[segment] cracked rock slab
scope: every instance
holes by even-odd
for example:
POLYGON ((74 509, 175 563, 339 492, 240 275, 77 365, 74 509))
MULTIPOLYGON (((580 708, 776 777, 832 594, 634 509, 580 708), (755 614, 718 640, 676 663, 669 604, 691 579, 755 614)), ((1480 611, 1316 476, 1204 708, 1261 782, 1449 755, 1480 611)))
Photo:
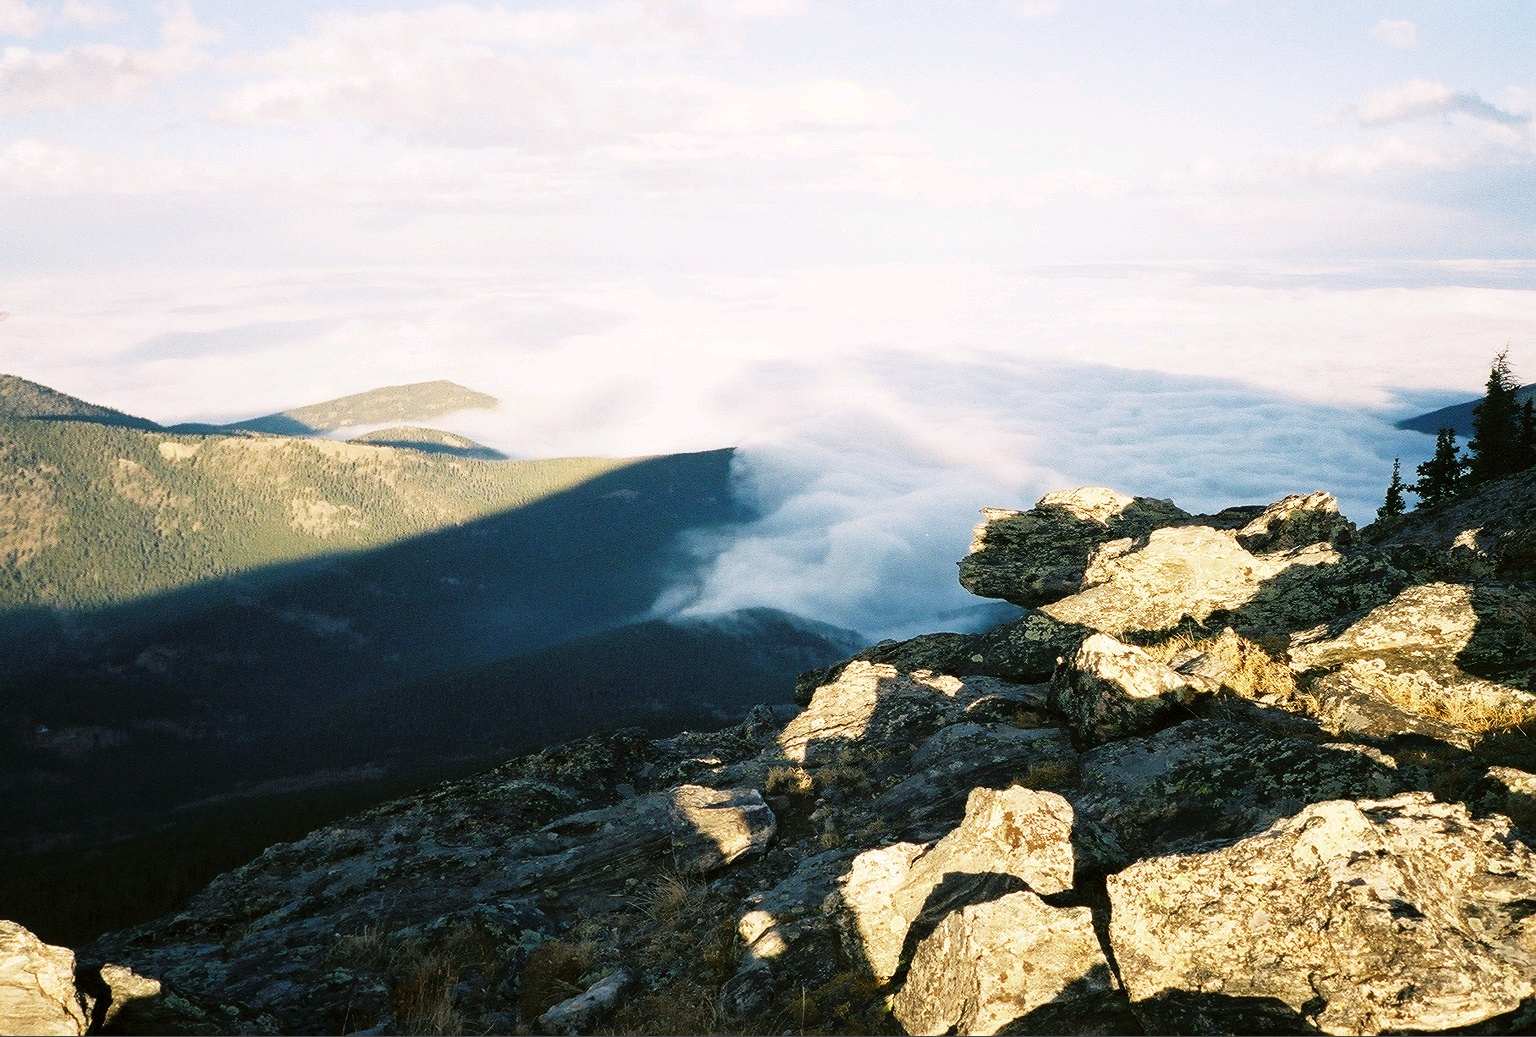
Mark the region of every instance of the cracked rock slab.
POLYGON ((1337 1035, 1406 1030, 1437 1032, 1479 1024, 1516 1011, 1536 993, 1536 859, 1524 844, 1512 838, 1506 818, 1474 819, 1462 805, 1439 803, 1426 793, 1407 793, 1386 800, 1319 802, 1257 835, 1209 852, 1148 858, 1109 878, 1111 943, 1134 1010, 1146 1028, 1156 1032, 1269 1032, 1312 1028, 1337 1035))

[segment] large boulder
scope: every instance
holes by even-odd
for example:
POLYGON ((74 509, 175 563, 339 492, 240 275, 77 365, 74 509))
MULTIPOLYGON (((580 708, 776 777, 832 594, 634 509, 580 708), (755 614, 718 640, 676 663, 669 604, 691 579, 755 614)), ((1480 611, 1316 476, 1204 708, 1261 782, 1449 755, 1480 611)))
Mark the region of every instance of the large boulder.
POLYGON ((675 866, 684 874, 707 874, 766 848, 776 833, 776 818, 757 789, 733 789, 721 790, 695 785, 685 785, 672 790, 671 817, 672 851, 675 866))
POLYGON ((1536 468, 1482 485, 1466 497, 1432 509, 1419 508, 1390 525, 1380 524, 1367 530, 1374 543, 1447 578, 1476 579, 1498 576, 1528 579, 1536 572, 1536 468))
POLYGON ((991 899, 1022 888, 1047 896, 1070 889, 1073 883, 1072 808, 1060 795, 1015 786, 1001 791, 979 788, 970 793, 961 825, 930 846, 902 842, 859 854, 840 884, 850 955, 867 963, 873 975, 883 984, 898 972, 909 932, 921 920, 933 921, 964 904, 991 899))
POLYGON ((843 668, 832 682, 816 689, 807 708, 788 723, 777 741, 782 757, 811 767, 829 763, 849 748, 869 752, 892 748, 910 749, 938 729, 965 718, 968 708, 984 700, 1010 697, 1025 705, 1038 697, 1036 693, 987 676, 958 677, 921 670, 905 672, 891 664, 854 661, 843 668))
POLYGON ((1004 1029, 1077 1027, 1082 1018, 1112 1015, 1121 1001, 1096 934, 1090 908, 1054 906, 1042 900, 1071 890, 1076 869, 1071 842, 1073 810, 1060 795, 1015 786, 1001 791, 973 790, 961 825, 932 845, 900 843, 860 853, 838 884, 848 955, 865 964, 876 981, 891 988, 890 1011, 906 1033, 995 1033, 1004 1029), (1048 1026, 1033 1017, 1048 1005, 1056 1013, 1048 1026))
POLYGON ((796 679, 794 697, 796 704, 808 706, 816 690, 825 685, 834 683, 848 666, 862 662, 888 664, 905 673, 922 670, 938 673, 971 673, 966 664, 973 652, 978 635, 953 633, 928 633, 902 641, 886 640, 864 649, 849 659, 825 667, 802 672, 796 679))
POLYGON ((1182 673, 1154 659, 1142 649, 1122 643, 1105 634, 1095 634, 1087 638, 1058 673, 1052 687, 1054 701, 1079 739, 1092 745, 1141 733, 1184 713, 1197 698, 1220 690, 1216 681, 1198 675, 1182 673))
POLYGON ((961 815, 969 793, 981 787, 1004 787, 1016 783, 1037 787, 1076 777, 1076 755, 1067 732, 1059 728, 1021 728, 1004 723, 983 724, 963 722, 947 726, 926 740, 912 755, 908 774, 876 797, 871 805, 877 817, 891 819, 893 830, 911 834, 941 824, 952 825, 961 815))
POLYGON ((1088 560, 1100 544, 1123 537, 1140 537, 1156 528, 1187 520, 1191 517, 1169 501, 1130 497, 1100 486, 1046 494, 1029 512, 995 508, 983 509, 983 521, 976 527, 969 553, 960 564, 960 582, 968 591, 983 597, 998 598, 1025 606, 1037 606, 1070 595, 1079 589, 1088 560))
POLYGON ((1186 526, 1156 530, 1142 541, 1123 539, 1103 544, 1094 555, 1084 575, 1085 590, 1042 608, 1052 619, 1120 636, 1130 633, 1172 630, 1188 620, 1203 622, 1215 615, 1235 612, 1250 604, 1271 581, 1294 566, 1324 566, 1336 564, 1341 557, 1325 544, 1294 553, 1256 556, 1239 544, 1234 533, 1205 526, 1186 526))
POLYGON ((1526 688, 1528 670, 1536 658, 1536 598, 1527 588, 1434 582, 1408 588, 1329 638, 1305 634, 1293 637, 1290 652, 1293 668, 1313 672, 1312 693, 1318 704, 1318 714, 1334 732, 1381 740, 1413 733, 1468 746, 1487 730, 1523 724, 1536 717, 1536 695, 1526 688))
POLYGON ((94 1006, 92 1000, 77 990, 75 979, 75 956, 69 949, 46 944, 18 923, 0 920, 0 1033, 15 1035, 64 1035, 76 1037, 87 1032, 94 1006))
POLYGON ((1209 852, 1157 857, 1139 862, 1108 880, 1111 944, 1136 1015, 1153 1032, 1276 1032, 1314 1029, 1334 1034, 1451 1030, 1495 1020, 1521 1009, 1536 992, 1536 916, 1529 907, 1536 884, 1536 860, 1526 846, 1511 838, 1506 819, 1475 820, 1461 805, 1436 802, 1429 794, 1411 793, 1384 800, 1320 802, 1248 839, 1209 852))
POLYGON ((1117 1011, 1123 1001, 1094 929, 1090 907, 1053 907, 1031 892, 1019 891, 949 912, 915 945, 903 984, 891 999, 891 1013, 909 1034, 993 1034, 1003 1032, 1128 1032, 1117 1011))
POLYGON ((1351 544, 1356 534, 1356 525, 1341 514, 1338 501, 1332 494, 1316 491, 1310 494, 1289 496, 1271 505, 1237 532, 1237 540, 1246 549, 1256 554, 1293 550, 1319 543, 1327 543, 1342 547, 1351 544))
POLYGON ((1192 719, 1148 737, 1132 738, 1104 745, 1081 756, 1079 786, 1067 793, 1077 814, 1074 839, 1079 860, 1085 865, 1111 872, 1141 858, 1193 851, 1213 841, 1241 839, 1320 800, 1388 797, 1407 785, 1394 760, 1377 750, 1348 744, 1318 744, 1315 731, 1294 736, 1267 730, 1264 717, 1192 719))

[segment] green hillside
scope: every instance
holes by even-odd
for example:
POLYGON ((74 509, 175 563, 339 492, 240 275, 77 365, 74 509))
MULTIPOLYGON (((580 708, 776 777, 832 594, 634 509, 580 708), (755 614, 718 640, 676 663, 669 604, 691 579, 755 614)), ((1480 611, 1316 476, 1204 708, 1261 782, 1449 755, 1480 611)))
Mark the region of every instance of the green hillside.
POLYGON ((12 375, 0 374, 0 419, 23 418, 54 420, 73 420, 146 429, 158 427, 153 422, 109 408, 95 405, 40 384, 12 375))
POLYGON ((348 441, 355 444, 393 447, 481 460, 506 460, 508 455, 463 436, 441 430, 417 426, 397 426, 371 432, 354 438, 348 441))
MULTIPOLYGON (((261 435, 186 436, 78 422, 0 421, 0 658, 0 785, 13 791, 0 815, 0 842, 24 846, 152 825, 177 805, 224 794, 234 786, 284 781, 331 766, 331 750, 302 740, 350 698, 509 658, 640 620, 690 563, 684 535, 746 518, 730 494, 730 450, 625 460, 478 461, 410 450, 261 435)), ((465 732, 476 732, 479 718, 459 710, 465 732)), ((408 721, 398 728, 408 748, 414 735, 408 721)))
POLYGON ((446 380, 383 387, 230 424, 227 428, 284 435, 305 435, 361 425, 426 420, 462 410, 495 408, 500 402, 494 397, 446 380))

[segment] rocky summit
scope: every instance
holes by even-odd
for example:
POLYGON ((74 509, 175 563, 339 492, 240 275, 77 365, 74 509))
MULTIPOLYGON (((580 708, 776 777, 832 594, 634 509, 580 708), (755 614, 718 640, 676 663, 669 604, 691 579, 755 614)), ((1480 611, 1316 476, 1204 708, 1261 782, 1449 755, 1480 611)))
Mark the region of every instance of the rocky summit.
POLYGON ((1536 727, 1536 473, 1523 474, 1446 507, 1355 529, 1325 492, 1206 515, 1100 488, 1050 494, 1030 511, 987 510, 959 574, 969 590, 1025 607, 1022 617, 982 635, 936 634, 882 644, 800 680, 797 707, 761 708, 729 730, 655 740, 623 730, 552 748, 376 808, 277 847, 217 879, 177 913, 71 951, 47 946, 16 925, 0 926, 0 1031, 41 1033, 588 1032, 1224 1033, 1530 1032, 1536 1025, 1536 727))

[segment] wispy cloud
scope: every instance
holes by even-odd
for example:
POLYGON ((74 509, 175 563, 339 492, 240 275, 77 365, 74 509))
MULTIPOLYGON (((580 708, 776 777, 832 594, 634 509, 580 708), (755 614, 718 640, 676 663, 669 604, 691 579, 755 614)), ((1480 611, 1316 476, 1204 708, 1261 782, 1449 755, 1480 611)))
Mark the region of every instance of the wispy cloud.
POLYGON ((1371 31, 1372 37, 1379 42, 1397 49, 1412 49, 1418 44, 1418 27, 1413 21, 1401 19, 1382 19, 1375 24, 1371 31))
MULTIPOLYGON (((116 44, 83 44, 56 50, 37 50, 20 45, 0 49, 0 113, 30 113, 125 99, 157 83, 174 78, 197 67, 206 57, 206 47, 216 36, 198 20, 186 4, 169 9, 160 23, 160 45, 153 48, 131 48, 116 44)), ((75 19, 111 17, 107 9, 93 6, 74 8, 75 19)))
POLYGON ((1474 92, 1454 90, 1442 82, 1419 79, 1369 93, 1356 107, 1357 118, 1363 125, 1376 126, 1456 114, 1505 126, 1523 126, 1531 122, 1530 114, 1507 111, 1485 100, 1474 92))

